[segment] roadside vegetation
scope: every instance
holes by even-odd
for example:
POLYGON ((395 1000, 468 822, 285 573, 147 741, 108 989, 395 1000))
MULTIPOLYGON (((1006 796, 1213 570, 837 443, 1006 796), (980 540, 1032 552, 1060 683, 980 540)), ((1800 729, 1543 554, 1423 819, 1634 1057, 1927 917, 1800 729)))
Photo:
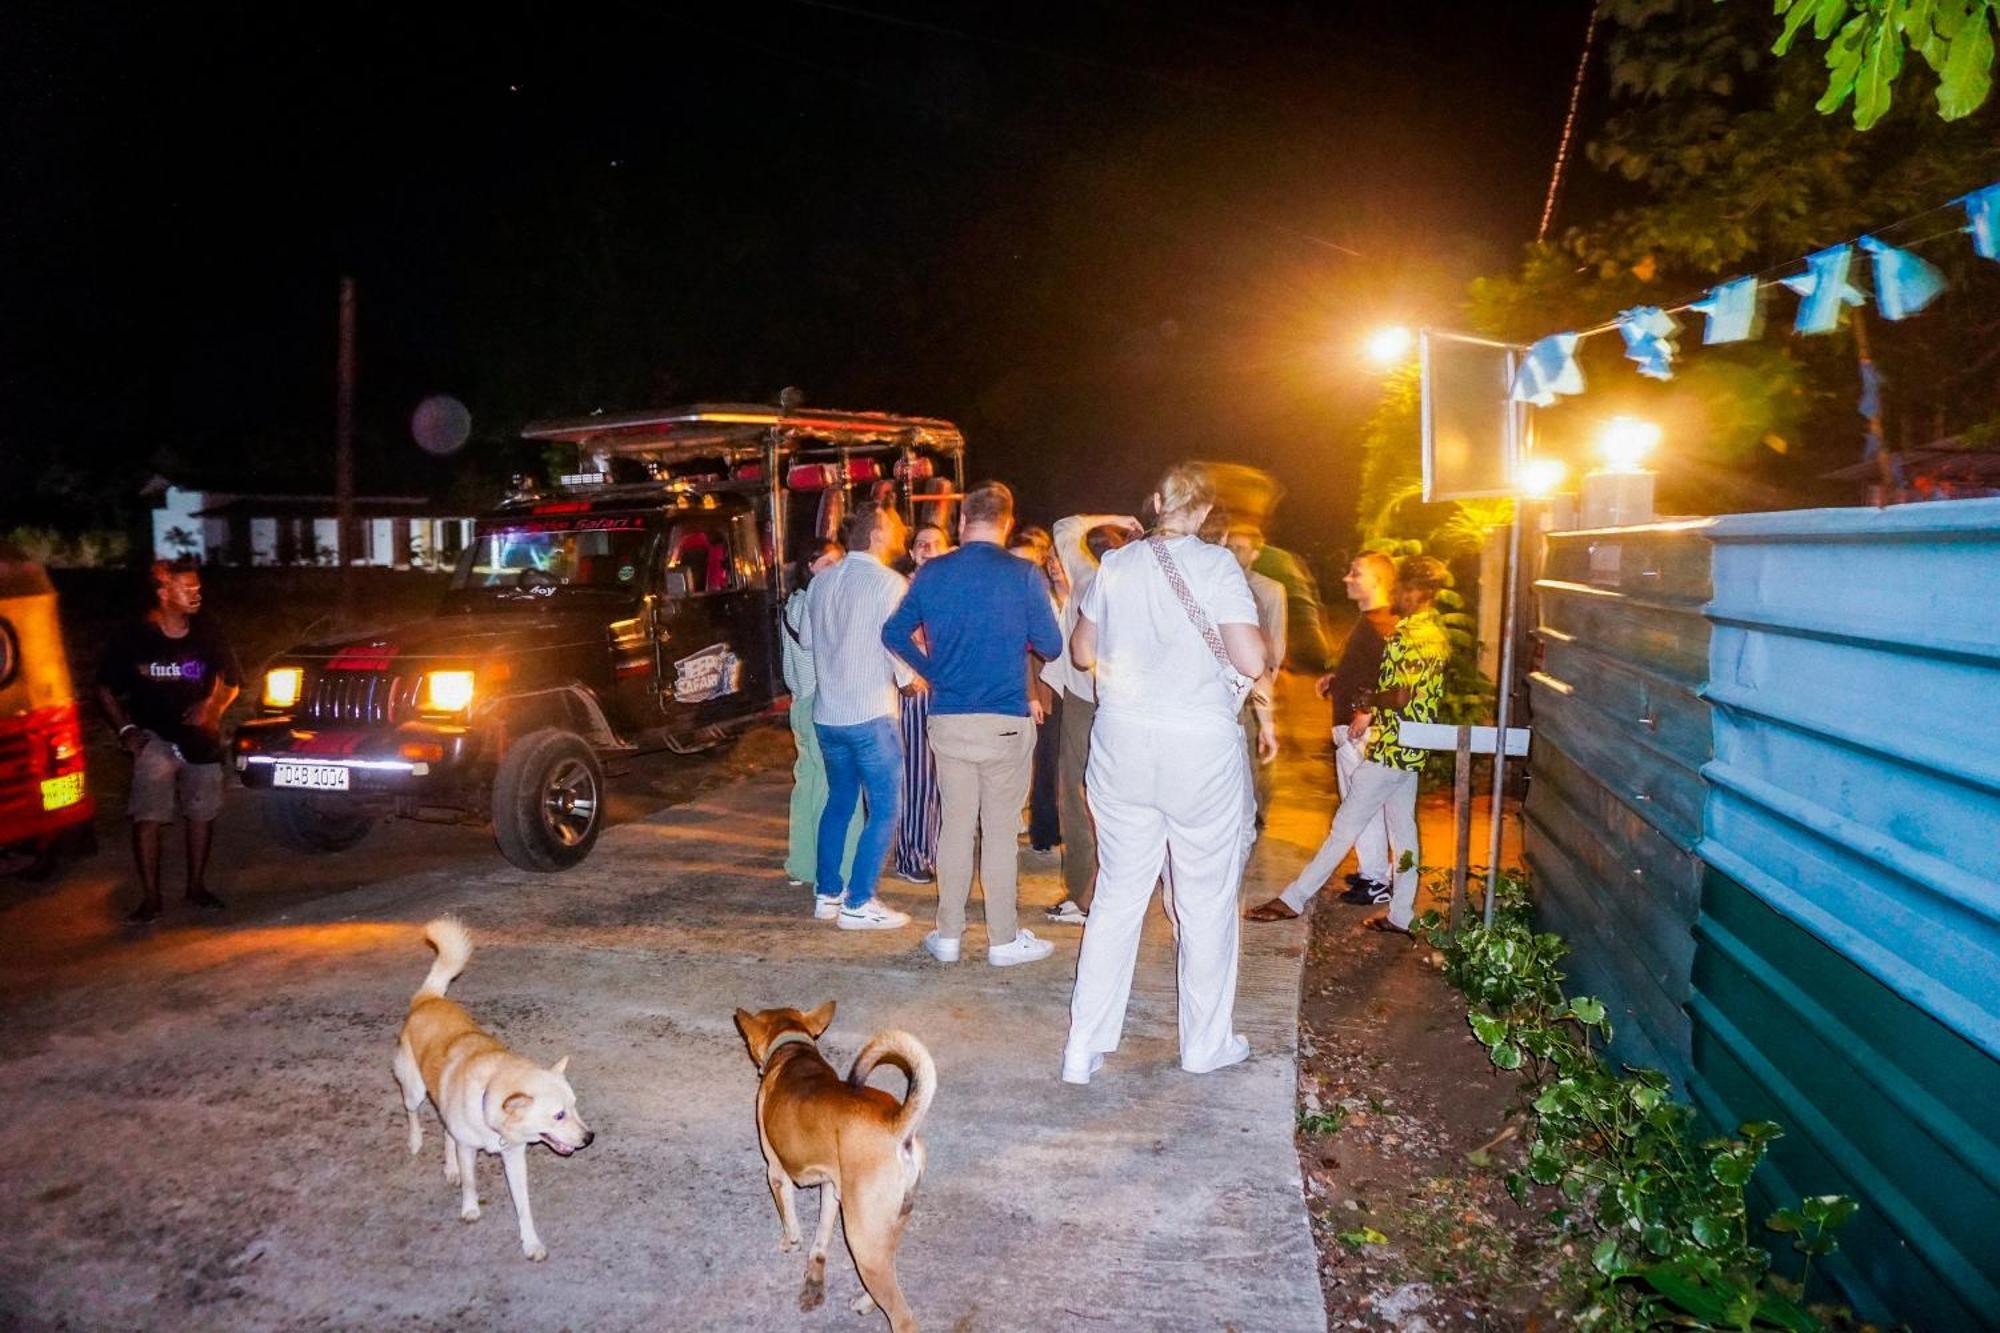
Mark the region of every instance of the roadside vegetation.
MULTIPOLYGON (((1328 1289, 1330 1326, 1441 1326, 1457 1316, 1483 1328, 1532 1328, 1559 1322, 1610 1333, 1667 1327, 1802 1332, 1859 1327, 1846 1309, 1823 1301, 1813 1265, 1834 1249, 1857 1204, 1840 1194, 1807 1197, 1759 1217, 1745 1192, 1780 1125, 1751 1121, 1729 1134, 1712 1134, 1657 1070, 1615 1068, 1602 1055, 1612 1031, 1601 1000, 1563 994, 1562 939, 1533 929, 1526 880, 1503 874, 1494 926, 1470 925, 1453 936, 1435 910, 1419 918, 1415 929, 1433 964, 1466 1001, 1457 1047, 1423 1039, 1424 1021, 1408 1012, 1435 1009, 1439 995, 1399 951, 1376 971, 1376 1002, 1331 1023, 1314 1012, 1315 977, 1366 969, 1330 910, 1315 919, 1301 1037, 1300 1151, 1328 1289), (1324 1027, 1367 1027, 1370 1033, 1346 1046, 1360 1064, 1331 1059, 1324 1027), (1341 1179, 1349 1165, 1374 1175, 1387 1159, 1398 1169, 1360 1192, 1341 1179), (1488 1070, 1484 1094, 1468 1077, 1482 1062, 1488 1070), (1410 1059, 1366 1059, 1369 1051, 1400 1051, 1410 1059), (1464 1146, 1480 1126, 1494 1131, 1475 1146, 1464 1146)), ((1426 889, 1441 901, 1443 876, 1432 875, 1426 889)))

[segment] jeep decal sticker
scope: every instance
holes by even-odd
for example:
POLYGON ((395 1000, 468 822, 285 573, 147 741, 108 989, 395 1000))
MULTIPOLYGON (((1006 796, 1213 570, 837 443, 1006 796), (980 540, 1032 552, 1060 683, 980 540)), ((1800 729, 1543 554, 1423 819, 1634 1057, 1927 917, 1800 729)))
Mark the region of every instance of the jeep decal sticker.
POLYGON ((678 702, 695 703, 707 701, 738 692, 741 684, 742 662, 726 643, 716 643, 674 662, 673 698, 678 702))

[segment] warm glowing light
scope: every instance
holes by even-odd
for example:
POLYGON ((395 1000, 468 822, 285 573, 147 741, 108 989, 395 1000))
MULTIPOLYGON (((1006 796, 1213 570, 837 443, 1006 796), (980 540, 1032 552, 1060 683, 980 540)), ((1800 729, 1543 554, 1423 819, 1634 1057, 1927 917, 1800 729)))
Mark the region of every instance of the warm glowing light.
POLYGON ((1409 328, 1402 326, 1388 326, 1377 330, 1369 336, 1366 346, 1367 353, 1371 361, 1383 367, 1390 367, 1399 364, 1408 358, 1414 345, 1414 336, 1409 328))
POLYGON ((1655 423, 1632 417, 1620 416, 1607 421, 1599 437, 1598 446, 1607 470, 1617 472, 1632 472, 1641 470, 1645 456, 1658 446, 1662 438, 1661 428, 1655 423))
POLYGON ((289 708, 296 704, 301 694, 303 673, 301 667, 291 666, 271 669, 266 673, 263 692, 263 705, 272 708, 289 708))
POLYGON ((1548 457, 1528 458, 1522 465, 1520 479, 1520 490, 1523 495, 1532 498, 1542 498, 1553 494, 1566 477, 1568 467, 1559 459, 1548 457))
POLYGON ((431 671, 425 675, 419 701, 420 710, 426 712, 459 712, 470 706, 474 695, 474 673, 469 670, 431 671))

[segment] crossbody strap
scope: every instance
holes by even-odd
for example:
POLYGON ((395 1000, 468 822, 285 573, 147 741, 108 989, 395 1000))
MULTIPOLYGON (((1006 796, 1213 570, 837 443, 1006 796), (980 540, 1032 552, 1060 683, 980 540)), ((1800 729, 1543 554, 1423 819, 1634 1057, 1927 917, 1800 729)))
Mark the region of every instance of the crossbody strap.
POLYGON ((1170 587, 1190 621, 1198 631, 1228 679, 1234 680, 1240 676, 1228 654, 1217 629, 1195 599, 1185 582, 1163 539, 1156 534, 1149 534, 1145 539, 1170 587))

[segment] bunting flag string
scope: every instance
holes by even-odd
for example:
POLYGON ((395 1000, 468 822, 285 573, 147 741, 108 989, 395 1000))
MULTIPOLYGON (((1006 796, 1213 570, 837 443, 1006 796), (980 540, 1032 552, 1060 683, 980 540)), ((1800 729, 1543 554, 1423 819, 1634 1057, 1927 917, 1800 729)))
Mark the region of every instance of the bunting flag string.
MULTIPOLYGON (((1824 334, 1838 327, 1843 310, 1869 305, 1871 293, 1856 285, 1856 252, 1866 255, 1874 305, 1882 317, 1895 322, 1922 312, 1947 288, 1942 272, 1909 248, 1939 236, 1893 246, 1873 233, 1806 255, 1803 272, 1781 276, 1769 285, 1758 275, 1741 276, 1716 285, 1694 300, 1666 308, 1639 305, 1598 327, 1546 335, 1524 351, 1509 394, 1512 400, 1544 407, 1585 390, 1576 350, 1585 339, 1616 329, 1640 375, 1661 380, 1671 379, 1679 352, 1676 313, 1687 312, 1704 317, 1703 345, 1719 345, 1755 338, 1761 332, 1762 296, 1769 286, 1785 287, 1799 298, 1793 328, 1802 335, 1824 334)), ((2000 262, 2000 181, 1929 211, 1963 210, 1965 224, 1941 235, 1969 234, 1976 255, 2000 262)))

